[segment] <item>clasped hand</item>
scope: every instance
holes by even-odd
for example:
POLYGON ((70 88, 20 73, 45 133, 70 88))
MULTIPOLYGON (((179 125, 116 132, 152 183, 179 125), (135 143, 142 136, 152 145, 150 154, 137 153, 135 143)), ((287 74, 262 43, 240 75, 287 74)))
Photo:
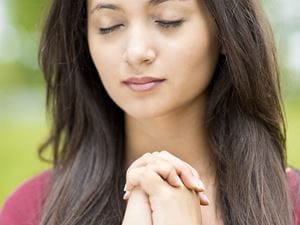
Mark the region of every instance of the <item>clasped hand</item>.
POLYGON ((166 151, 160 151, 162 152, 147 153, 133 162, 127 170, 126 177, 126 183, 124 189, 125 192, 124 199, 128 201, 122 225, 180 225, 184 224, 195 225, 202 225, 202 219, 200 205, 209 205, 208 197, 204 194, 205 188, 199 177, 197 171, 187 163, 178 158, 166 151))

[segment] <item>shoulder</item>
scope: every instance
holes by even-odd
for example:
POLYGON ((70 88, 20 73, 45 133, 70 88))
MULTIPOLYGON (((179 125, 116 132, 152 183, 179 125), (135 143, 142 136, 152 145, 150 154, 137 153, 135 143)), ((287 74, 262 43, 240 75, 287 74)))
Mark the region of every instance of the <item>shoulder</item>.
POLYGON ((45 199, 47 192, 47 188, 51 177, 52 171, 48 170, 31 178, 23 183, 9 196, 5 202, 2 210, 0 213, 0 225, 37 225, 39 222, 43 203, 45 199))
POLYGON ((288 184, 289 184, 291 198, 294 210, 294 214, 295 224, 296 225, 300 224, 300 171, 294 168, 289 167, 286 171, 287 173, 288 184))

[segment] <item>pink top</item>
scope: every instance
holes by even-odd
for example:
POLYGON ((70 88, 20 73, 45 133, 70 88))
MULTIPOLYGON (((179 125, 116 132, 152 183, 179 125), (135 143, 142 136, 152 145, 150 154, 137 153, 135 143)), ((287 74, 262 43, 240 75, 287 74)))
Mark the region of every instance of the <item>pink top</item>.
POLYGON ((43 199, 45 199, 45 191, 47 187, 47 183, 50 177, 51 170, 48 170, 32 178, 21 185, 20 185, 12 195, 8 197, 0 214, 0 225, 38 225, 40 220, 41 211, 43 203, 43 199))
MULTIPOLYGON (((7 199, 0 215, 0 225, 37 225, 39 224, 43 202, 46 196, 47 184, 49 180, 51 174, 51 170, 42 173, 32 178, 17 188, 17 190, 7 199)), ((292 169, 287 170, 289 184, 291 192, 291 198, 293 202, 294 208, 294 217, 295 225, 300 225, 300 172, 292 169)))

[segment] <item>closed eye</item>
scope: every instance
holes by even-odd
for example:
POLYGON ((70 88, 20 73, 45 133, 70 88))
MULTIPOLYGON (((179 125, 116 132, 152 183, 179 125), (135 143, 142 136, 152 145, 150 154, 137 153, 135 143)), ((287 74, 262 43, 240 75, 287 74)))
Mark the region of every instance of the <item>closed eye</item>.
POLYGON ((185 21, 182 20, 178 20, 174 21, 155 21, 161 26, 164 28, 178 27, 179 26, 185 21))
MULTIPOLYGON (((156 22, 163 28, 167 29, 170 28, 174 28, 179 26, 185 21, 181 19, 181 20, 172 21, 168 21, 158 20, 154 22, 156 22)), ((118 24, 111 27, 105 28, 99 28, 100 35, 101 34, 107 34, 113 32, 115 30, 116 30, 122 26, 125 26, 122 24, 118 24)))
POLYGON ((111 27, 105 28, 99 28, 100 35, 101 34, 106 34, 111 32, 119 28, 120 28, 120 26, 124 25, 122 24, 117 24, 119 25, 115 25, 111 27))

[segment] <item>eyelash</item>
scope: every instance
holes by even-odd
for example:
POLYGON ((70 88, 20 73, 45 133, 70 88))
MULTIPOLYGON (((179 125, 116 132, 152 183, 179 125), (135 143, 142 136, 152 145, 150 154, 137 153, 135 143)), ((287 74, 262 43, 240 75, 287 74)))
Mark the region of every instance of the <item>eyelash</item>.
MULTIPOLYGON (((177 20, 175 21, 155 21, 157 22, 161 25, 160 26, 164 28, 164 29, 173 28, 180 26, 184 21, 182 20, 177 20)), ((112 32, 121 26, 123 25, 121 24, 113 26, 112 27, 104 28, 99 28, 100 35, 101 34, 107 34, 112 32)))

